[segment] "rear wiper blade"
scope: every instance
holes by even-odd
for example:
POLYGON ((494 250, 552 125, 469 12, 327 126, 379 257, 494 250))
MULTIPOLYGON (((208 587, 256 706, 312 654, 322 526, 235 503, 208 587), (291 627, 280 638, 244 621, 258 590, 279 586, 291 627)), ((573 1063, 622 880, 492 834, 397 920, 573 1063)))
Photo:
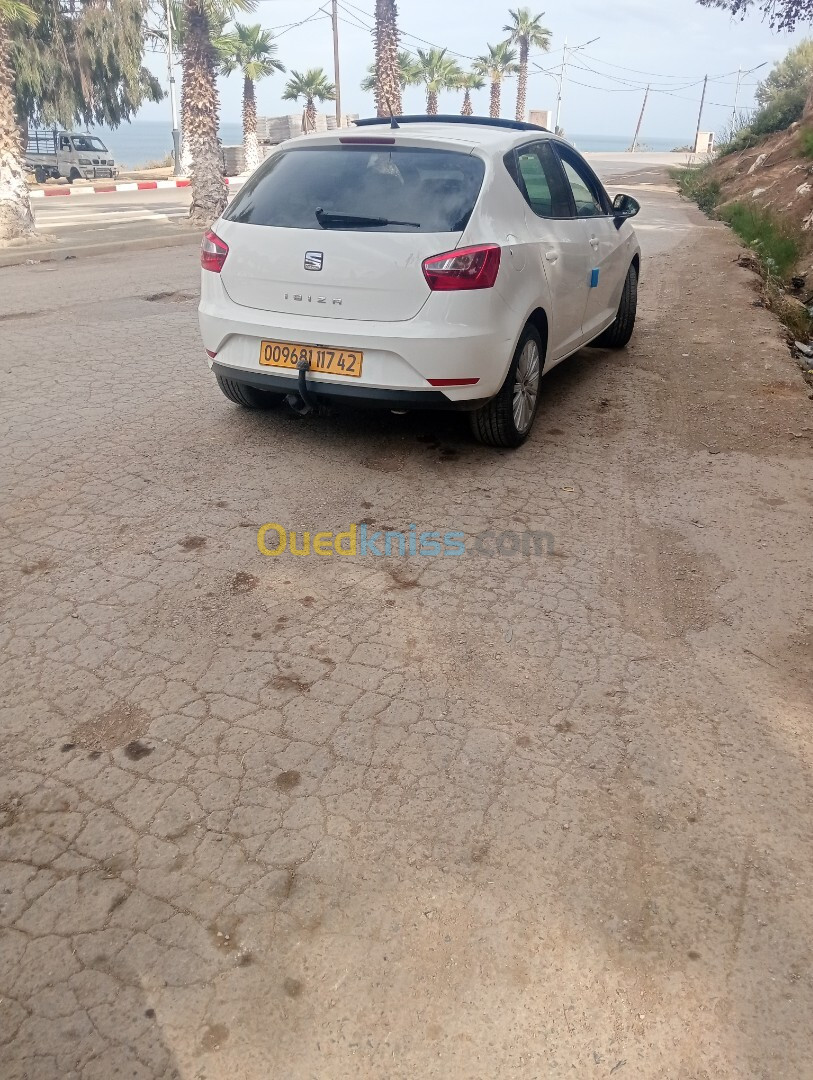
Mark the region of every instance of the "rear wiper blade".
POLYGON ((339 227, 382 227, 390 225, 396 225, 406 227, 421 228, 420 223, 346 213, 327 211, 320 207, 315 209, 315 215, 320 225, 324 228, 339 227))

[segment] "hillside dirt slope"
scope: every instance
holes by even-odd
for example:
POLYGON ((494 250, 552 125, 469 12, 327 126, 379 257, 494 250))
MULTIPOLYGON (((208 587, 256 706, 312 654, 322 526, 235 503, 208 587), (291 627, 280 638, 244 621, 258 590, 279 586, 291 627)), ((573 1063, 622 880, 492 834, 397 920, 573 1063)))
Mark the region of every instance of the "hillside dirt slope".
POLYGON ((804 157, 801 151, 799 136, 800 125, 794 124, 788 130, 765 138, 756 146, 721 158, 712 165, 710 177, 721 184, 723 205, 729 202, 753 200, 757 205, 776 214, 796 231, 800 238, 802 253, 798 269, 802 273, 813 269, 813 159, 804 157))

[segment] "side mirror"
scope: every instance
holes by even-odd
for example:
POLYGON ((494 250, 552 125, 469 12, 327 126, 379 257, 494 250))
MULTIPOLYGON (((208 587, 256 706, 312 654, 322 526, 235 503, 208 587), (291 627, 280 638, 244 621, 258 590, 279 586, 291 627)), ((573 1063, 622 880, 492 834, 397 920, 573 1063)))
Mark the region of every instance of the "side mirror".
POLYGON ((624 219, 631 218, 638 214, 640 210, 640 205, 637 200, 630 196, 625 194, 617 194, 613 201, 613 216, 617 219, 624 219))

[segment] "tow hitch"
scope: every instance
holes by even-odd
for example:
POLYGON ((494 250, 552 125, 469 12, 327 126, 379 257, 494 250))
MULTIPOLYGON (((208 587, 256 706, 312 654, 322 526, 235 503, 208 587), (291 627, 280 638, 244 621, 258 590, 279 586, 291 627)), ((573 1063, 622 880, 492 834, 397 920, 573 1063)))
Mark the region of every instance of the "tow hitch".
POLYGON ((306 359, 302 359, 297 362, 298 378, 297 393, 291 393, 286 396, 286 401, 292 410, 302 417, 317 411, 318 407, 308 390, 305 376, 310 368, 310 362, 306 359))

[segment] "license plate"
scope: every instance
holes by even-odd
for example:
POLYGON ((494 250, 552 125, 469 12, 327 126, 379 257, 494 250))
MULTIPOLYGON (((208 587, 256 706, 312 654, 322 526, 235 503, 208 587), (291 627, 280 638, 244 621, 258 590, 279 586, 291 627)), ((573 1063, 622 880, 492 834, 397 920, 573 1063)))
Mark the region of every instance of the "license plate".
POLYGON ((321 372, 350 377, 360 377, 362 372, 363 356, 361 351, 302 345, 286 342, 262 341, 260 351, 259 363, 264 366, 296 370, 299 360, 308 360, 311 372, 317 373, 321 372))

